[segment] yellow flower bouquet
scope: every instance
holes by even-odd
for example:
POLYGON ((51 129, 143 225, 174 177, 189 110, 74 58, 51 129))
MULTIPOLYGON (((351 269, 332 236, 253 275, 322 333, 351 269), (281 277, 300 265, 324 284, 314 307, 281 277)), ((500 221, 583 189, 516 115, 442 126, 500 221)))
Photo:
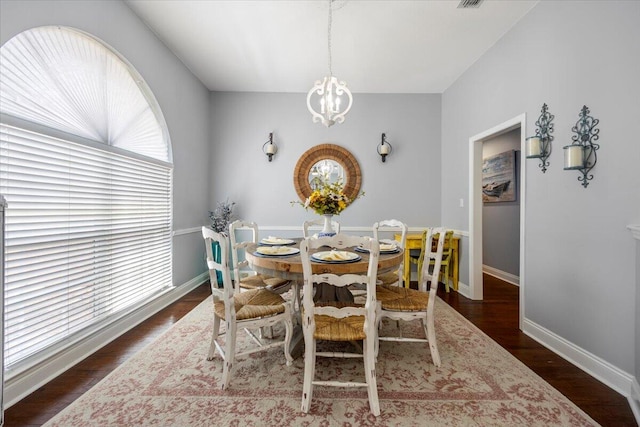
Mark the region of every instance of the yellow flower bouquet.
POLYGON ((319 215, 338 215, 357 198, 364 194, 364 191, 352 200, 343 192, 343 183, 339 181, 334 183, 322 182, 317 185, 309 197, 305 200, 304 204, 297 201, 291 203, 301 204, 307 209, 311 209, 319 215))

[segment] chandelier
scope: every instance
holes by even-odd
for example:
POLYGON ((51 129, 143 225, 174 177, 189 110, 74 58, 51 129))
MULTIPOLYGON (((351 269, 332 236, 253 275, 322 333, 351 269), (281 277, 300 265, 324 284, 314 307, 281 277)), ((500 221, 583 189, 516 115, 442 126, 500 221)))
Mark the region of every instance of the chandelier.
POLYGON ((344 122, 344 117, 350 109, 352 105, 352 95, 344 81, 340 81, 332 74, 331 45, 332 5, 333 0, 329 0, 328 39, 328 63, 329 75, 324 77, 322 80, 317 80, 307 96, 307 107, 313 116, 312 119, 314 123, 320 122, 327 127, 331 126, 335 123, 340 123, 344 122), (346 95, 347 101, 345 106, 343 100, 346 95), (315 109, 319 107, 319 112, 315 109))

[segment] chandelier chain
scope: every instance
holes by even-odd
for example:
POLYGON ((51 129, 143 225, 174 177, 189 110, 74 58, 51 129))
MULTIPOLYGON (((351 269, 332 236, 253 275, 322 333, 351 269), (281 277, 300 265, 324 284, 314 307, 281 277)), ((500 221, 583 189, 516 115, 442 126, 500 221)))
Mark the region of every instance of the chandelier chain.
POLYGON ((332 4, 333 0, 329 0, 329 4, 328 25, 328 61, 329 75, 331 76, 333 75, 332 70, 332 63, 331 46, 331 42, 332 20, 332 4))

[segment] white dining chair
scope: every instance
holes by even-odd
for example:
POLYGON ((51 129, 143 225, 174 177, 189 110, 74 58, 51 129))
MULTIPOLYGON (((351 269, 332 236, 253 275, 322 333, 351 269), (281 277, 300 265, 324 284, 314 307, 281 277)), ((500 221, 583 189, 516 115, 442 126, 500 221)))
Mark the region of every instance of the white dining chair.
MULTIPOLYGON (((300 254, 303 270, 304 283, 303 300, 303 330, 305 346, 305 363, 302 399, 302 411, 306 413, 310 408, 314 386, 318 385, 338 387, 366 387, 371 413, 375 416, 380 415, 375 366, 376 316, 377 309, 376 298, 376 279, 379 254, 379 243, 369 237, 348 236, 339 234, 335 236, 303 240, 300 245, 300 254), (312 273, 311 252, 323 246, 328 246, 337 250, 360 246, 370 253, 367 274, 333 273, 316 274, 312 273), (348 381, 337 379, 316 379, 316 357, 351 358, 363 358, 365 382, 348 381), (314 302, 313 293, 314 283, 324 283, 341 288, 354 284, 365 284, 367 292, 364 306, 350 303, 314 302), (361 353, 326 351, 317 351, 316 345, 318 340, 325 341, 340 341, 344 342, 363 341, 361 353)), ((332 374, 339 371, 336 367, 331 367, 332 374)), ((326 378, 328 373, 324 371, 322 376, 326 378)))
MULTIPOLYGON (((292 337, 293 323, 291 304, 285 300, 279 295, 264 289, 256 289, 240 292, 233 285, 230 275, 227 237, 207 227, 202 227, 202 233, 205 241, 206 259, 210 277, 213 300, 213 331, 210 345, 207 360, 213 360, 217 349, 223 359, 223 371, 221 383, 221 388, 225 391, 229 386, 233 369, 237 358, 275 347, 283 346, 286 365, 291 365, 293 360, 290 353, 290 346, 292 337), (270 327, 282 322, 285 329, 285 339, 266 344, 255 335, 252 330, 270 327), (257 346, 241 352, 236 351, 237 330, 242 329, 256 342, 257 346), (212 248, 214 244, 220 245, 221 253, 219 262, 214 260, 212 248), (221 320, 225 322, 225 337, 223 345, 219 341, 221 320), (222 273, 222 287, 219 288, 216 273, 217 271, 222 273)), ((254 363, 251 358, 248 363, 254 363)))
MULTIPOLYGON (((308 220, 303 222, 303 238, 311 237, 309 233, 311 229, 322 229, 324 224, 324 219, 317 219, 315 220, 308 220)), ((331 220, 331 225, 336 234, 340 234, 340 223, 335 220, 331 220)))
POLYGON ((235 281, 238 287, 242 289, 258 289, 265 288, 274 292, 281 293, 289 289, 290 281, 285 279, 267 276, 259 274, 249 268, 249 264, 245 258, 244 253, 249 245, 258 244, 258 227, 255 222, 236 220, 229 225, 229 234, 232 258, 233 273, 235 281), (242 239, 242 237, 249 233, 249 237, 242 239))
MULTIPOLYGON (((404 249, 406 245, 407 225, 401 221, 393 219, 384 220, 374 223, 373 228, 373 239, 380 241, 380 231, 398 233, 402 236, 401 237, 400 241, 393 240, 393 242, 400 250, 404 249)), ((387 285, 402 286, 403 284, 404 263, 402 263, 396 271, 378 274, 378 284, 387 285)))
POLYGON ((397 286, 381 285, 377 287, 377 298, 380 303, 379 321, 390 319, 397 321, 398 328, 402 328, 402 322, 420 320, 426 338, 403 337, 401 333, 391 336, 379 335, 379 341, 410 342, 427 342, 429 346, 434 365, 441 366, 441 361, 437 345, 435 329, 435 303, 438 284, 438 279, 441 267, 446 230, 438 228, 428 228, 425 247, 425 257, 418 279, 418 290, 397 286), (435 252, 432 251, 433 235, 438 235, 438 239, 435 252), (430 268, 430 261, 433 261, 432 268, 430 268))

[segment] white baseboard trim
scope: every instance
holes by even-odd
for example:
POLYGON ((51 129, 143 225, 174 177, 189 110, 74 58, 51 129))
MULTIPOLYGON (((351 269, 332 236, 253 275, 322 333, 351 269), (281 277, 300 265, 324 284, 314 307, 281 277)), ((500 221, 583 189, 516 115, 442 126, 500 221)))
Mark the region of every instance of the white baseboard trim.
POLYGON ((628 399, 631 408, 637 423, 640 425, 640 386, 637 378, 633 378, 631 394, 628 399))
POLYGON ((514 275, 510 273, 483 264, 482 268, 482 272, 502 280, 515 286, 519 286, 519 276, 514 275))
POLYGON ((53 379, 112 341, 139 324, 151 316, 188 293, 210 278, 207 271, 185 283, 172 289, 139 309, 121 318, 93 335, 47 359, 31 369, 17 375, 6 382, 4 388, 4 399, 5 409, 16 403, 40 387, 53 379))
POLYGON ((467 284, 460 281, 458 283, 458 288, 457 292, 467 298, 472 299, 471 297, 470 286, 467 284))
POLYGON ((592 354, 541 326, 528 319, 523 319, 523 332, 530 337, 560 356, 611 388, 628 398, 631 396, 632 388, 633 376, 612 365, 606 361, 592 354))

